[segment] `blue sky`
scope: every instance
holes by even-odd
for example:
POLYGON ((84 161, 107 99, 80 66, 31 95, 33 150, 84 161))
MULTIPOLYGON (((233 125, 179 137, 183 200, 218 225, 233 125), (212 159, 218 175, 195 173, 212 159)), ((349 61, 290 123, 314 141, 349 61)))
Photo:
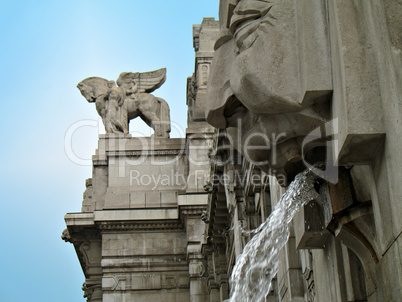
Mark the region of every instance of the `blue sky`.
MULTIPOLYGON (((68 212, 80 211, 86 177, 91 177, 91 167, 74 164, 65 154, 65 134, 71 125, 82 120, 99 120, 94 105, 86 102, 76 87, 77 83, 91 75, 116 80, 121 71, 150 71, 163 67, 167 67, 167 82, 153 94, 165 99, 171 107, 171 120, 186 128, 186 78, 192 74, 194 69, 194 53, 192 45, 192 25, 201 23, 203 17, 218 17, 218 0, 84 1, 64 1, 0 1, 1 58, 0 63, 2 117, 0 121, 1 140, 0 157, 1 162, 0 187, 1 191, 0 236, 2 242, 0 252, 0 302, 53 301, 61 302, 84 301, 81 288, 84 278, 72 245, 61 241, 60 236, 65 226, 63 216, 68 212)), ((78 157, 89 160, 97 145, 98 128, 87 127, 77 130, 72 138, 72 149, 78 157)), ((143 132, 149 131, 140 121, 129 126, 143 132)))

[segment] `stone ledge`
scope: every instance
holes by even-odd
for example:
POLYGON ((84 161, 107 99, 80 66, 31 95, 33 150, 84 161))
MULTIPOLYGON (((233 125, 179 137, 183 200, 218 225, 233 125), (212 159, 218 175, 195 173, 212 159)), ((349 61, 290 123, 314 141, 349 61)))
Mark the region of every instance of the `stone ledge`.
POLYGON ((118 138, 119 139, 123 138, 128 139, 132 137, 132 135, 131 134, 115 133, 108 133, 104 134, 99 134, 99 139, 114 139, 118 138))
POLYGON ((94 225, 94 214, 92 213, 67 213, 64 217, 67 227, 74 226, 89 226, 94 225))
POLYGON ((94 222, 108 221, 112 221, 143 220, 161 220, 178 219, 179 217, 178 208, 159 208, 155 209, 132 209, 118 210, 110 210, 94 211, 94 222))
POLYGON ((124 150, 150 150, 173 149, 184 149, 186 142, 184 138, 166 138, 156 139, 148 137, 134 137, 130 138, 118 138, 114 141, 100 139, 99 144, 99 148, 107 151, 124 150))

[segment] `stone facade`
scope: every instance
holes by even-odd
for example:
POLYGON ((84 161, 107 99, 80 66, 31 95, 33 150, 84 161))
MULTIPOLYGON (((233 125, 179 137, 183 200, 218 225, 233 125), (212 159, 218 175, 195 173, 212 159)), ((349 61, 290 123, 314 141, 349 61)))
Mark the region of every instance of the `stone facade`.
POLYGON ((290 1, 220 0, 220 34, 216 43, 207 92, 207 121, 220 129, 214 140, 212 171, 228 181, 211 185, 207 214, 209 241, 204 251, 214 250, 225 256, 222 262, 226 268, 215 271, 230 274, 238 256, 250 238, 243 230, 255 229, 269 215, 295 174, 321 161, 326 163, 325 169, 315 171, 323 178, 317 186, 320 197, 306 205, 290 223, 291 232, 289 240, 281 252, 278 272, 267 301, 399 301, 401 296, 401 197, 401 140, 397 133, 401 132, 401 39, 394 34, 401 30, 402 8, 399 1, 290 1))
POLYGON ((271 213, 295 175, 319 162, 326 164, 323 170, 314 171, 322 178, 315 186, 320 196, 302 208, 290 223, 290 238, 280 253, 279 268, 265 301, 300 301, 313 302, 336 301, 400 301, 402 278, 402 231, 401 144, 401 33, 402 6, 397 0, 375 1, 299 1, 220 0, 218 21, 208 18, 192 28, 196 55, 195 73, 187 81, 188 126, 185 139, 136 138, 123 134, 108 134, 100 137, 98 149, 93 158, 93 177, 86 182, 82 211, 65 215, 67 230, 63 232, 63 239, 73 243, 86 278, 83 288, 88 301, 187 301, 218 302, 230 298, 230 276, 237 259, 253 235, 244 231, 256 229, 271 213))
POLYGON ((63 238, 74 245, 86 278, 83 288, 88 301, 178 301, 189 301, 191 296, 196 297, 203 294, 201 281, 205 272, 204 262, 200 253, 203 240, 201 213, 206 210, 207 198, 201 182, 186 186, 196 179, 192 175, 203 175, 208 173, 209 166, 197 166, 194 172, 188 158, 192 155, 194 163, 207 156, 208 149, 200 145, 208 146, 208 142, 212 137, 212 133, 205 131, 201 139, 190 134, 186 139, 168 139, 136 138, 111 134, 100 135, 98 152, 93 157, 93 177, 86 181, 87 187, 84 196, 82 211, 78 213, 70 213, 65 216, 68 231, 63 232, 63 238))

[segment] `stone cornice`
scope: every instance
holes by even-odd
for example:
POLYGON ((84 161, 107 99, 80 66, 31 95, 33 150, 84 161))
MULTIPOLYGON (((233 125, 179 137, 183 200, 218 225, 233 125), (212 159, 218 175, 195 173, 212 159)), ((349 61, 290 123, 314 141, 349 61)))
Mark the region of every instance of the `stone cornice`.
POLYGON ((96 166, 106 166, 108 165, 108 161, 106 160, 102 160, 93 158, 93 165, 96 166))
POLYGON ((177 149, 173 150, 144 150, 124 151, 108 151, 106 152, 108 156, 114 156, 118 157, 127 156, 156 156, 177 155, 185 155, 186 153, 184 149, 177 149))
POLYGON ((85 213, 79 212, 81 213, 67 213, 64 218, 66 223, 67 227, 76 226, 93 226, 94 224, 94 214, 92 213, 85 213))
POLYGON ((180 213, 183 215, 199 216, 202 215, 207 208, 207 205, 190 205, 186 206, 180 206, 180 213))
POLYGON ((97 223, 98 228, 102 231, 128 231, 132 230, 135 231, 139 230, 141 231, 164 230, 183 230, 183 225, 180 221, 176 221, 168 222, 170 221, 158 222, 125 222, 117 221, 115 222, 103 222, 97 223))

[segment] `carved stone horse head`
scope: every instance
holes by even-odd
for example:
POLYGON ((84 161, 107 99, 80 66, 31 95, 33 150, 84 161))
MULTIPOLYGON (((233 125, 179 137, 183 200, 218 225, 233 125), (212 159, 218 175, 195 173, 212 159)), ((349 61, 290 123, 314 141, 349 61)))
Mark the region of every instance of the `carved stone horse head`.
POLYGON ((105 79, 98 77, 90 77, 80 82, 77 86, 77 87, 88 102, 93 103, 91 102, 96 102, 97 98, 107 93, 108 89, 108 81, 105 79))

